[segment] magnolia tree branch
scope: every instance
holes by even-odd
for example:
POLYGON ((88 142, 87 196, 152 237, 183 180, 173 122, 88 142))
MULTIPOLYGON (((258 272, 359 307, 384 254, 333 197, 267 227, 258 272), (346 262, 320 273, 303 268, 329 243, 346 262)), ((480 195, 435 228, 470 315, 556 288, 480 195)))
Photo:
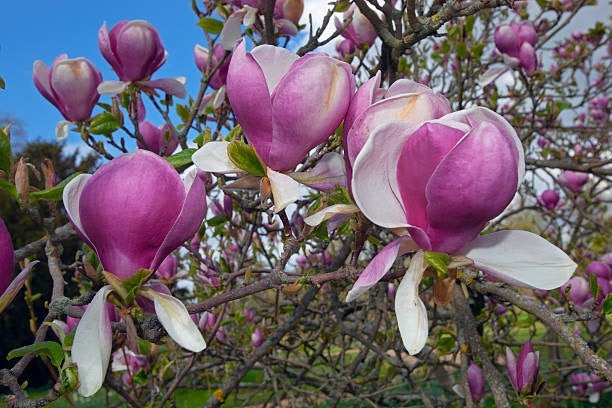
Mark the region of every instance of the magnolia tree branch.
POLYGON ((491 361, 478 333, 475 319, 469 306, 468 300, 464 295, 459 285, 456 285, 452 302, 455 312, 455 316, 458 322, 457 326, 459 331, 463 333, 463 337, 466 341, 474 356, 478 358, 483 369, 485 377, 491 389, 497 407, 502 407, 509 408, 510 406, 507 397, 502 377, 491 361))
POLYGON ((273 347, 277 345, 285 334, 295 327, 296 323, 304 314, 307 310, 309 305, 314 299, 319 290, 318 286, 311 286, 301 300, 291 316, 276 330, 269 336, 263 344, 246 357, 242 366, 233 372, 220 388, 216 390, 206 403, 204 407, 216 407, 223 403, 226 397, 238 384, 243 377, 250 371, 254 364, 267 354, 272 351, 273 347))
POLYGON ((611 382, 612 380, 612 370, 608 362, 593 352, 585 341, 577 334, 565 324, 563 316, 553 314, 544 305, 535 303, 513 290, 488 282, 481 281, 467 277, 462 277, 463 281, 476 291, 483 294, 495 296, 513 304, 525 311, 532 314, 538 318, 559 336, 563 339, 568 346, 579 356, 582 361, 590 367, 595 373, 611 382))
MULTIPOLYGON (((47 240, 47 235, 45 237, 27 244, 20 248, 15 251, 15 261, 18 262, 28 257, 37 253, 42 252, 45 247, 47 240)), ((56 238, 59 242, 63 242, 77 237, 77 234, 70 223, 64 225, 55 229, 55 234, 56 238)))

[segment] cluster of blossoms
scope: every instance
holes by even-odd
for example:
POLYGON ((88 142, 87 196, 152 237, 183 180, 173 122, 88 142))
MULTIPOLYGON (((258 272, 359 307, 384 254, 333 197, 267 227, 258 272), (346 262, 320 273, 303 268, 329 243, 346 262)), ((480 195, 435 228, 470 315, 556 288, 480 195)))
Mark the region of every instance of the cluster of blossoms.
MULTIPOLYGON (((263 44, 247 53, 245 41, 238 41, 228 59, 226 43, 210 52, 196 45, 196 65, 205 73, 226 58, 210 81, 211 88, 225 88, 233 113, 256 157, 261 195, 271 197, 277 213, 298 199, 300 183, 326 192, 338 185, 348 188, 356 205, 339 204, 325 208, 303 221, 312 226, 334 217, 346 218, 359 211, 373 223, 399 235, 378 253, 360 275, 345 300, 352 301, 382 280, 400 255, 412 254, 410 265, 393 296, 400 334, 408 353, 416 355, 425 345, 428 334, 427 311, 417 291, 427 267, 425 252, 445 253, 455 267, 469 265, 495 278, 517 286, 550 290, 565 284, 577 266, 565 253, 539 236, 525 231, 500 231, 480 236, 489 221, 501 214, 515 196, 526 170, 522 143, 512 126, 501 115, 480 106, 454 112, 445 97, 418 83, 403 78, 382 90, 380 72, 355 91, 355 79, 350 65, 319 53, 301 57, 283 48, 263 44), (329 153, 305 172, 298 167, 314 148, 326 142, 342 123, 343 154, 329 153)), ((140 132, 148 149, 124 154, 103 165, 94 175, 79 175, 64 188, 63 201, 71 222, 83 241, 96 252, 108 279, 126 280, 137 275, 146 283, 153 273, 166 282, 176 276, 177 262, 170 254, 197 233, 207 212, 205 172, 245 174, 230 157, 231 142, 213 141, 206 143, 191 157, 196 167, 182 178, 159 154, 169 154, 178 146, 174 130, 140 121, 140 132)), ((143 90, 160 89, 171 95, 184 96, 183 81, 176 79, 149 79, 167 58, 157 32, 145 21, 120 22, 108 32, 105 25, 99 31, 99 46, 121 81, 102 82, 99 73, 88 60, 59 58, 49 70, 40 61, 35 64, 34 80, 41 93, 55 105, 69 122, 86 122, 101 92, 123 93, 131 85, 143 90)), ((116 288, 112 283, 99 289, 77 327, 71 355, 79 370, 80 394, 93 395, 102 385, 112 352, 111 316, 105 301, 116 288)), ((146 313, 155 313, 170 336, 181 346, 197 353, 206 347, 201 331, 219 326, 214 313, 190 318, 184 305, 163 286, 151 280, 137 289, 134 299, 146 313)), ((511 66, 521 66, 528 75, 536 70, 535 31, 527 24, 500 26, 495 35, 496 44, 511 66)), ((515 363, 510 352, 507 356, 512 383, 519 392, 535 392, 539 354, 528 349, 515 363)), ((362 17, 356 8, 351 9, 353 19, 342 35, 355 46, 371 43, 375 35, 360 27, 362 17)), ((261 12, 264 1, 232 1, 239 9, 227 18, 226 29, 235 15, 239 25, 261 12)), ((296 22, 301 14, 302 1, 276 1, 275 19, 296 22)), ((116 367, 144 367, 147 363, 136 356, 116 355, 116 367)), ((470 367, 472 399, 479 400, 483 392, 476 365, 470 367)), ((231 198, 225 197, 223 204, 215 203, 213 212, 231 219, 233 207, 231 198)), ((259 348, 265 337, 259 328, 252 333, 252 345, 259 348)), ((574 192, 574 184, 582 184, 567 172, 567 188, 574 192)), ((219 279, 213 271, 205 275, 215 287, 219 279)), ((324 252, 316 262, 329 263, 324 252)), ((223 342, 223 330, 216 330, 217 339, 223 342)), ((553 208, 554 197, 542 201, 553 208)))

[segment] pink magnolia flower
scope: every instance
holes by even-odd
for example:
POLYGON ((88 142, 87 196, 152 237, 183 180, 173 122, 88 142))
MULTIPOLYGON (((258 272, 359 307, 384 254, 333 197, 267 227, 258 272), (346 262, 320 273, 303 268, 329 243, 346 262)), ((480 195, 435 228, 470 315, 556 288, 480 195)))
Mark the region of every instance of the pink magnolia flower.
POLYGON ((531 23, 527 21, 519 23, 511 23, 498 26, 495 30, 494 37, 494 41, 497 48, 503 55, 507 64, 513 67, 522 66, 526 74, 530 75, 535 72, 538 63, 535 48, 537 37, 536 31, 531 23))
POLYGON ((467 375, 468 385, 472 399, 474 403, 478 403, 482 398, 484 394, 485 387, 484 382, 484 377, 482 371, 479 366, 472 361, 469 366, 467 371, 467 375))
POLYGON ((548 210, 552 210, 556 208, 559 203, 560 198, 558 193, 555 190, 547 189, 538 198, 538 203, 544 207, 548 210))
POLYGON ((100 97, 97 88, 102 81, 101 73, 87 58, 81 58, 69 59, 65 53, 57 57, 49 68, 40 60, 35 61, 33 69, 33 80, 36 87, 41 94, 56 107, 67 121, 60 121, 56 128, 56 137, 60 140, 67 136, 68 126, 72 123, 85 121, 91 117, 92 111, 100 97))
MULTIPOLYGON (((208 50, 197 43, 194 49, 194 55, 195 63, 199 70, 203 72, 206 72, 213 69, 223 58, 225 54, 225 50, 221 44, 216 44, 213 50, 212 56, 208 50)), ((231 56, 228 56, 223 63, 211 77, 209 85, 214 89, 218 89, 225 85, 231 56)))
POLYGON ((594 373, 583 373, 570 374, 569 379, 570 383, 574 384, 571 388, 572 392, 577 394, 579 396, 588 395, 589 402, 596 404, 599 400, 601 391, 605 390, 609 385, 608 381, 603 381, 594 373))
POLYGON ((147 356, 135 353, 127 349, 117 349, 112 355, 112 363, 111 368, 113 372, 125 372, 122 376, 122 381, 129 385, 132 381, 132 378, 139 370, 144 369, 148 366, 147 356))
POLYGON ((372 46, 377 37, 377 33, 374 27, 368 19, 364 16, 356 5, 352 4, 343 14, 342 21, 336 17, 335 20, 335 26, 337 30, 341 29, 345 21, 352 16, 352 20, 341 33, 342 36, 351 42, 353 46, 360 49, 365 47, 363 45, 372 46))
POLYGON ((0 217, 0 314, 12 302, 21 288, 24 284, 32 268, 38 261, 29 263, 13 280, 14 265, 15 263, 15 257, 11 237, 2 219, 0 217))
POLYGON ((343 143, 349 189, 352 176, 352 170, 357 156, 365 144, 374 128, 380 124, 394 120, 410 124, 415 124, 427 120, 436 119, 450 113, 451 109, 449 103, 443 95, 434 93, 429 87, 407 79, 399 80, 392 84, 386 92, 380 88, 381 74, 379 71, 375 76, 362 85, 353 96, 343 126, 343 143))
POLYGON ((607 280, 612 280, 612 269, 609 265, 604 262, 599 261, 595 261, 590 263, 587 267, 587 272, 594 275, 599 278, 607 280))
POLYGON ((121 81, 105 81, 98 87, 98 91, 103 94, 121 94, 129 83, 136 83, 146 87, 160 89, 168 94, 182 98, 187 95, 184 86, 185 78, 170 78, 150 80, 151 75, 163 65, 167 57, 167 53, 155 28, 148 22, 141 20, 124 21, 116 24, 109 32, 105 22, 98 32, 98 46, 103 56, 112 67, 121 81))
POLYGON ((179 144, 179 141, 175 131, 171 130, 167 124, 164 124, 158 127, 147 121, 142 121, 139 125, 138 129, 142 136, 146 145, 137 140, 137 144, 138 148, 148 150, 158 155, 169 156, 175 151, 179 144))
MULTIPOLYGON (((252 145, 266 167, 266 174, 271 184, 275 205, 275 211, 279 211, 298 198, 297 182, 281 172, 290 171, 307 156, 309 151, 327 140, 344 119, 354 87, 354 78, 349 65, 322 54, 313 54, 300 57, 283 48, 266 45, 258 46, 247 54, 245 41, 237 45, 230 63, 227 81, 227 94, 237 121, 241 126, 247 140, 252 145)), ((193 155, 194 164, 202 170, 223 173, 241 172, 227 156, 227 142, 208 142, 193 155)))
POLYGON ((163 279, 169 280, 173 278, 177 274, 178 268, 178 262, 177 258, 173 255, 168 255, 160 265, 156 273, 157 276, 163 279))
MULTIPOLYGON (((126 279, 142 268, 157 270, 165 258, 198 230, 206 212, 204 175, 192 170, 183 181, 175 170, 166 160, 148 151, 138 150, 118 157, 102 166, 92 175, 85 174, 75 177, 63 190, 63 200, 70 220, 78 234, 97 254, 104 269, 122 279, 126 279)), ((104 286, 95 296, 78 325, 72 349, 72 358, 79 368, 80 393, 85 396, 93 395, 101 386, 108 366, 112 344, 112 333, 109 314, 104 306, 106 298, 112 290, 112 286, 104 286)), ((153 301, 156 314, 169 335, 180 345, 192 351, 201 351, 206 346, 201 334, 190 318, 182 302, 167 294, 161 293, 150 287, 143 286, 137 293, 153 301)))
POLYGON ((515 355, 509 347, 506 347, 506 365, 508 370, 508 374, 512 385, 519 394, 533 394, 537 391, 536 387, 538 386, 537 381, 540 366, 539 353, 534 351, 528 340, 523 346, 517 359, 515 355))
POLYGON ((569 299, 577 306, 583 306, 588 300, 592 298, 590 291, 589 281, 582 277, 578 276, 571 279, 563 285, 561 286, 560 291, 565 298, 566 294, 566 287, 571 286, 569 290, 569 299))
POLYGON ((262 331, 259 329, 255 329, 251 336, 252 345, 256 348, 261 346, 265 340, 262 331))
POLYGON ((559 183, 566 188, 575 193, 579 193, 584 185, 586 184, 589 178, 589 175, 585 173, 570 171, 569 170, 563 172, 558 178, 559 183))
POLYGON ((426 266, 422 251, 433 251, 465 256, 473 261, 472 266, 496 278, 518 286, 545 289, 557 288, 567 281, 577 266, 567 255, 544 239, 527 231, 500 231, 485 235, 479 235, 489 220, 500 214, 513 198, 523 177, 525 168, 522 144, 511 125, 499 115, 485 108, 478 107, 445 115, 439 119, 412 124, 393 120, 376 122, 354 163, 352 182, 353 196, 362 213, 375 224, 397 231, 401 236, 383 249, 364 270, 347 296, 349 302, 366 291, 382 278, 400 255, 418 250, 398 288, 396 298, 396 314, 401 335, 409 354, 417 353, 425 345, 428 330, 425 306, 418 296, 418 286, 426 266))

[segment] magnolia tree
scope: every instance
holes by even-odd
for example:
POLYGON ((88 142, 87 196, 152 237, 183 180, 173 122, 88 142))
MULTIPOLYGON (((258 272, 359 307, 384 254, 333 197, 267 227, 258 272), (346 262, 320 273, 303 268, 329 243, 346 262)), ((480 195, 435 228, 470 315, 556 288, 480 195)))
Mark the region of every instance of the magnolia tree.
POLYGON ((147 21, 122 21, 98 30, 98 47, 118 78, 104 78, 90 60, 61 55, 50 65, 34 62, 33 84, 64 118, 55 127, 59 140, 72 131, 105 160, 96 172, 56 180, 52 162, 12 161, 8 127, 0 134, 0 185, 47 234, 15 251, 5 225, 0 222, 0 310, 11 313, 10 302, 46 302, 46 316, 29 315, 34 341, 7 353, 14 366, 0 372, 8 406, 40 406, 59 398, 82 400, 104 389, 111 404, 117 401, 137 407, 170 405, 182 390, 197 389, 204 405, 330 406, 475 405, 488 402, 504 408, 511 403, 557 405, 571 399, 598 402, 612 379, 609 358, 612 262, 607 243, 610 164, 609 29, 599 22, 566 35, 586 1, 539 0, 536 4, 495 0, 445 1, 340 0, 319 4, 328 11, 320 21, 304 15, 302 0, 193 1, 191 6, 204 37, 194 40, 194 67, 203 74, 198 92, 187 97, 184 78, 157 78, 156 72, 168 56, 159 32, 147 21), (43 398, 31 398, 21 376, 35 357, 45 360, 53 386, 43 398), (26 282, 46 273, 51 275, 54 289, 47 299, 19 292, 26 282), (68 239, 82 242, 79 252, 61 254, 68 239))

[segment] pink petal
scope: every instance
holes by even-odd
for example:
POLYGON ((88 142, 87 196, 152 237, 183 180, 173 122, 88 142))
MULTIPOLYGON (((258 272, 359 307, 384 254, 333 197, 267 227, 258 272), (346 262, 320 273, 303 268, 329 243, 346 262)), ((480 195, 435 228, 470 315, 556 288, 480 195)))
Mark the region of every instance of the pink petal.
POLYGON ((346 302, 350 302, 366 292, 384 277, 386 273, 390 270, 397 258, 410 251, 416 249, 416 246, 410 237, 404 236, 397 239, 386 246, 374 257, 362 272, 357 280, 347 295, 346 302))

